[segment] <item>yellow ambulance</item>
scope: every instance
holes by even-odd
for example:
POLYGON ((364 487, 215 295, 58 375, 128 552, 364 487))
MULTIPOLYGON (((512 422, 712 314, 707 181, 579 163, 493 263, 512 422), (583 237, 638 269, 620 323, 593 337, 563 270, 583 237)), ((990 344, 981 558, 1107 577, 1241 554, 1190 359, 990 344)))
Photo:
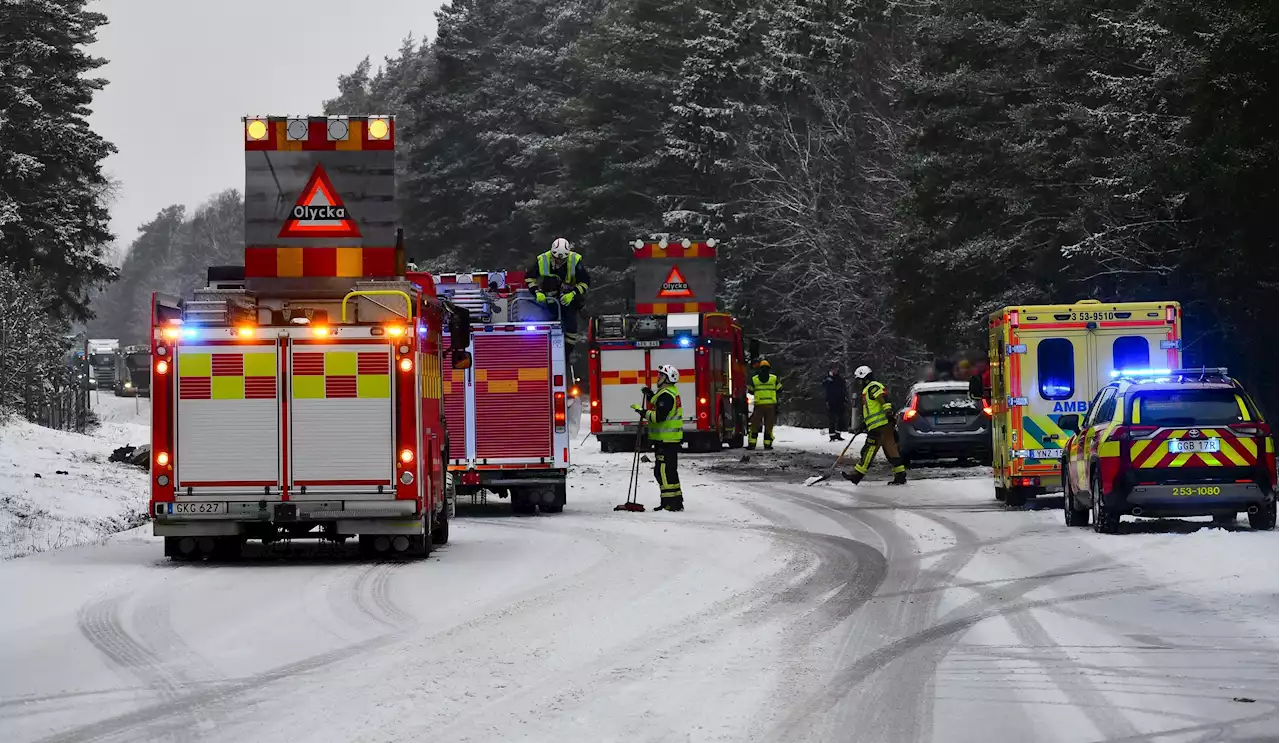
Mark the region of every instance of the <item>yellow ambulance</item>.
POLYGON ((996 498, 1015 508, 1038 495, 1061 490, 1062 449, 1070 435, 1056 424, 1063 414, 1078 414, 1087 419, 1091 399, 1120 373, 1151 369, 1176 369, 1182 366, 1181 312, 1179 303, 1166 301, 1105 304, 1095 300, 1082 300, 1073 304, 1012 306, 991 314, 989 321, 990 379, 971 378, 971 396, 987 399, 992 409, 993 465, 996 498))

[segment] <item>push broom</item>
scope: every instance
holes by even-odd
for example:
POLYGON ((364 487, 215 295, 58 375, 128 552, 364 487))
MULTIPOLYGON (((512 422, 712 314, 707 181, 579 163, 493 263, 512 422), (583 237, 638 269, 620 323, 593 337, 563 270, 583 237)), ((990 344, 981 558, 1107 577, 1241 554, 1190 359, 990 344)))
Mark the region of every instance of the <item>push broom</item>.
POLYGON ((645 512, 645 507, 637 501, 638 495, 638 485, 639 465, 641 454, 642 437, 645 430, 643 412, 637 431, 626 502, 615 506, 614 511, 645 512))
POLYGON ((804 483, 805 486, 812 486, 828 479, 833 475, 856 437, 856 435, 851 435, 849 441, 835 461, 831 468, 825 473, 812 476, 806 479, 804 483))

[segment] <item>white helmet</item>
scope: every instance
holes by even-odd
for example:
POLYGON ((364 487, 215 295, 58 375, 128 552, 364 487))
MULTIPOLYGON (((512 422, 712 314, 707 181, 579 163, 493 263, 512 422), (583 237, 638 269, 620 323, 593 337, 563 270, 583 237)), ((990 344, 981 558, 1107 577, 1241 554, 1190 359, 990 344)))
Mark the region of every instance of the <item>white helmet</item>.
POLYGON ((864 365, 857 368, 854 373, 854 377, 857 379, 866 379, 871 375, 872 371, 869 366, 864 365))
POLYGON ((671 384, 677 384, 679 379, 679 370, 673 366, 668 364, 669 365, 663 365, 657 370, 660 377, 664 377, 671 384))
POLYGON ((550 252, 555 260, 562 261, 568 258, 571 249, 571 245, 567 239, 561 237, 555 239, 552 244, 550 252))

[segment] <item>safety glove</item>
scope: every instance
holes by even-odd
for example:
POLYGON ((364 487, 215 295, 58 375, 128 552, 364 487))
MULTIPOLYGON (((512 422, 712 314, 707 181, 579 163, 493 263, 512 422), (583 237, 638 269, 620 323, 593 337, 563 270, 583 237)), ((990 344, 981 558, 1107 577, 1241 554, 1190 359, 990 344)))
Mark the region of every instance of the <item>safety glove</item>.
POLYGON ((547 303, 547 298, 546 294, 541 291, 537 291, 535 294, 535 300, 540 303, 547 303))
POLYGON ((560 296, 560 300, 561 304, 567 306, 576 298, 576 292, 570 291, 560 296))

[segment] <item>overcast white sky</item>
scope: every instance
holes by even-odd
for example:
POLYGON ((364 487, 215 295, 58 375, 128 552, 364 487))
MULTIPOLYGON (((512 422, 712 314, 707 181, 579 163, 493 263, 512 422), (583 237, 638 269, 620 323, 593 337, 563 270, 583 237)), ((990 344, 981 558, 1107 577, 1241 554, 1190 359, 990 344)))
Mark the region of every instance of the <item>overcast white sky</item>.
POLYGON ((376 68, 386 56, 396 53, 404 36, 435 37, 435 13, 442 0, 308 0, 304 2, 277 0, 98 0, 89 7, 109 17, 90 52, 110 61, 97 72, 111 82, 94 100, 90 125, 120 150, 105 163, 109 175, 121 183, 111 216, 121 253, 136 236, 137 228, 169 204, 182 203, 192 209, 216 192, 229 187, 243 188, 243 153, 240 117, 246 114, 320 113, 322 101, 336 95, 336 80, 368 55, 376 68))

